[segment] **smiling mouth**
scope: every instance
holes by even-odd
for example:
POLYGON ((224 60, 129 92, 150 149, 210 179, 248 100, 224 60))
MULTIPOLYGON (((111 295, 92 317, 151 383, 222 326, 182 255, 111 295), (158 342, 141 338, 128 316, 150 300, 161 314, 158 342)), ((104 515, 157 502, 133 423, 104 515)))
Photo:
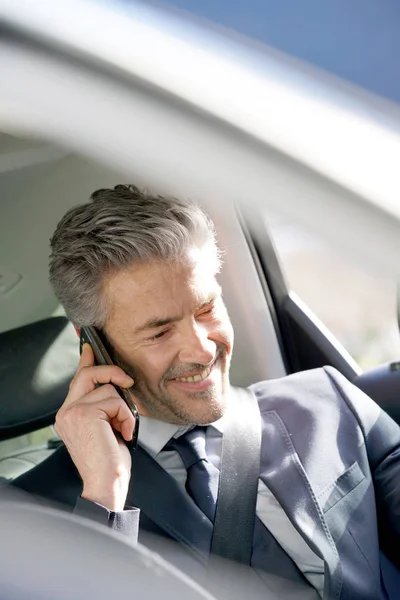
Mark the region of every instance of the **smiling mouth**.
POLYGON ((187 383, 185 382, 191 383, 198 382, 202 381, 206 379, 210 373, 215 363, 214 363, 209 367, 205 368, 201 373, 191 376, 183 377, 178 377, 174 379, 175 381, 182 382, 187 383))

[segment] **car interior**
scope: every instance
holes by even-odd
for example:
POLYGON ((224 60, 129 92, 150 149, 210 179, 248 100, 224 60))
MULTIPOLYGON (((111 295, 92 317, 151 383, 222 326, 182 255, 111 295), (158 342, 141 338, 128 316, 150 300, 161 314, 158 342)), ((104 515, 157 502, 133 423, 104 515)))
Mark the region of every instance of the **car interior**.
MULTIPOLYGON (((49 240, 58 221, 69 207, 86 201, 96 188, 113 186, 127 179, 68 150, 63 150, 38 138, 25 138, 3 133, 0 137, 0 188, 2 211, 0 238, 2 262, 0 276, 0 395, 0 482, 7 483, 45 459, 62 443, 52 429, 56 412, 65 398, 79 358, 78 338, 52 291, 48 281, 49 240)), ((318 321, 289 288, 265 219, 254 210, 248 211, 233 205, 228 209, 210 201, 205 208, 216 223, 220 247, 224 253, 224 266, 220 276, 224 297, 235 329, 235 345, 231 373, 232 385, 243 386, 265 379, 278 378, 295 371, 332 365, 372 397, 400 423, 400 404, 397 393, 400 377, 399 362, 379 365, 364 373, 341 345, 318 321)))
MULTIPOLYGON (((93 190, 121 183, 121 176, 70 153, 64 153, 38 140, 19 139, 3 133, 0 137, 0 161, 7 169, 3 169, 0 181, 2 203, 1 240, 2 247, 0 349, 2 354, 0 420, 0 476, 5 480, 11 480, 51 453, 57 445, 55 435, 32 450, 28 441, 30 433, 53 424, 55 413, 65 397, 78 361, 79 351, 78 339, 52 292, 48 279, 49 240, 59 219, 69 207, 88 200, 93 190)), ((236 330, 236 346, 232 373, 234 385, 247 385, 257 380, 282 376, 286 372, 280 349, 277 335, 249 248, 239 222, 233 213, 222 217, 216 210, 212 215, 218 227, 221 247, 226 251, 225 264, 221 277, 225 298, 236 330)))
MULTIPOLYGON (((50 456, 62 444, 52 426, 79 361, 79 341, 48 283, 49 238, 66 209, 88 200, 94 190, 124 182, 199 202, 214 220, 225 263, 219 278, 236 335, 230 380, 236 387, 330 364, 366 392, 400 424, 400 363, 397 359, 363 370, 292 288, 284 271, 269 220, 274 210, 360 257, 392 277, 399 277, 398 167, 400 120, 398 107, 338 79, 248 40, 165 11, 148 3, 43 2, 34 4, 21 0, 0 3, 0 485, 7 491, 9 483, 50 456)), ((32 531, 41 531, 48 515, 69 534, 69 521, 51 514, 28 513, 16 503, 14 517, 28 525, 17 528, 3 510, 1 527, 7 559, 1 578, 12 582, 20 578, 20 553, 25 549, 33 572, 55 575, 23 581, 31 593, 49 584, 48 596, 29 594, 21 597, 53 597, 54 585, 59 585, 64 569, 52 538, 44 560, 32 531)), ((75 549, 80 537, 61 537, 75 570, 77 588, 81 589, 80 563, 76 563, 75 549)), ((91 558, 98 536, 86 553, 91 558)), ((394 577, 392 598, 399 597, 394 577)), ((90 586, 104 582, 93 575, 90 586)), ((85 588, 73 597, 88 597, 85 588)), ((113 575, 118 565, 110 556, 113 575)), ((63 573, 72 581, 73 569, 63 573)))

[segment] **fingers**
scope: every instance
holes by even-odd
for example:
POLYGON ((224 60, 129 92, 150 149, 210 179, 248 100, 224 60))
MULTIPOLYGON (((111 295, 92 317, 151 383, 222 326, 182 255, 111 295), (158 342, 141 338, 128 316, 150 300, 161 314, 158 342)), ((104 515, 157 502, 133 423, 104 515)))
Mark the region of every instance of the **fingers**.
POLYGON ((107 398, 107 399, 96 403, 96 411, 102 411, 103 415, 99 417, 109 421, 113 428, 120 432, 126 441, 130 441, 132 438, 135 425, 135 419, 131 411, 124 401, 119 398, 107 398))
POLYGON ((58 412, 56 418, 57 433, 62 436, 63 432, 75 432, 78 425, 83 426, 85 422, 89 427, 102 421, 110 424, 112 428, 120 432, 126 441, 131 441, 135 425, 135 419, 130 409, 118 394, 114 387, 110 384, 106 384, 89 393, 85 398, 78 402, 63 405, 58 412))
POLYGON ((120 413, 110 421, 111 427, 116 431, 120 433, 124 440, 128 441, 128 442, 132 440, 136 421, 131 412, 128 408, 130 414, 128 415, 123 412, 120 413))
POLYGON ((70 392, 67 398, 68 403, 74 402, 92 392, 98 385, 112 383, 121 387, 126 388, 132 387, 134 383, 133 379, 129 376, 119 367, 115 365, 109 365, 93 366, 92 362, 93 358, 93 352, 89 345, 85 343, 84 347, 88 346, 89 350, 85 349, 85 355, 82 351, 83 360, 82 358, 83 367, 80 362, 79 368, 70 385, 70 392))
POLYGON ((105 385, 91 393, 87 398, 87 403, 92 403, 99 414, 99 417, 105 419, 111 424, 112 428, 120 432, 124 439, 129 442, 132 439, 135 425, 135 419, 130 409, 125 402, 121 399, 119 395, 115 396, 117 393, 114 387, 110 385, 105 385))
POLYGON ((78 370, 83 369, 81 368, 92 366, 95 364, 95 360, 93 351, 89 343, 84 343, 82 347, 82 350, 78 367, 78 370))

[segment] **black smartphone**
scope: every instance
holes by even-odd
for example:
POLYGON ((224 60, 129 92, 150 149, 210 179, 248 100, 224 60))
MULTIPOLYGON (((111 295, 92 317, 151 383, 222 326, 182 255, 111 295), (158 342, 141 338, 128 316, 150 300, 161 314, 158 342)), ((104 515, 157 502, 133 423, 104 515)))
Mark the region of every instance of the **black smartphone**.
MULTIPOLYGON (((80 331, 80 352, 82 352, 82 347, 84 343, 88 343, 92 348, 97 366, 98 365, 112 365, 114 364, 109 354, 98 330, 92 326, 82 327, 80 331)), ((132 450, 136 449, 138 441, 140 418, 137 407, 133 400, 132 395, 129 390, 125 389, 113 384, 117 392, 127 405, 135 418, 135 425, 132 440, 128 442, 125 440, 128 447, 132 450)))

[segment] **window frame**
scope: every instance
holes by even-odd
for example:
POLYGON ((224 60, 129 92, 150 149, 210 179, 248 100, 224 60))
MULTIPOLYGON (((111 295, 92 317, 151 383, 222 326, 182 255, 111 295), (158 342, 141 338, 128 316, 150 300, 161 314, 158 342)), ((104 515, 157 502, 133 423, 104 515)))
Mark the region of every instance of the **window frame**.
POLYGON ((297 295, 291 288, 286 277, 273 240, 273 236, 265 221, 264 215, 259 211, 254 209, 250 211, 241 211, 241 217, 242 227, 245 235, 264 290, 281 349, 283 359, 289 374, 305 370, 322 367, 328 365, 334 367, 348 379, 352 381, 362 373, 361 368, 331 331, 322 323, 308 306, 297 295))

